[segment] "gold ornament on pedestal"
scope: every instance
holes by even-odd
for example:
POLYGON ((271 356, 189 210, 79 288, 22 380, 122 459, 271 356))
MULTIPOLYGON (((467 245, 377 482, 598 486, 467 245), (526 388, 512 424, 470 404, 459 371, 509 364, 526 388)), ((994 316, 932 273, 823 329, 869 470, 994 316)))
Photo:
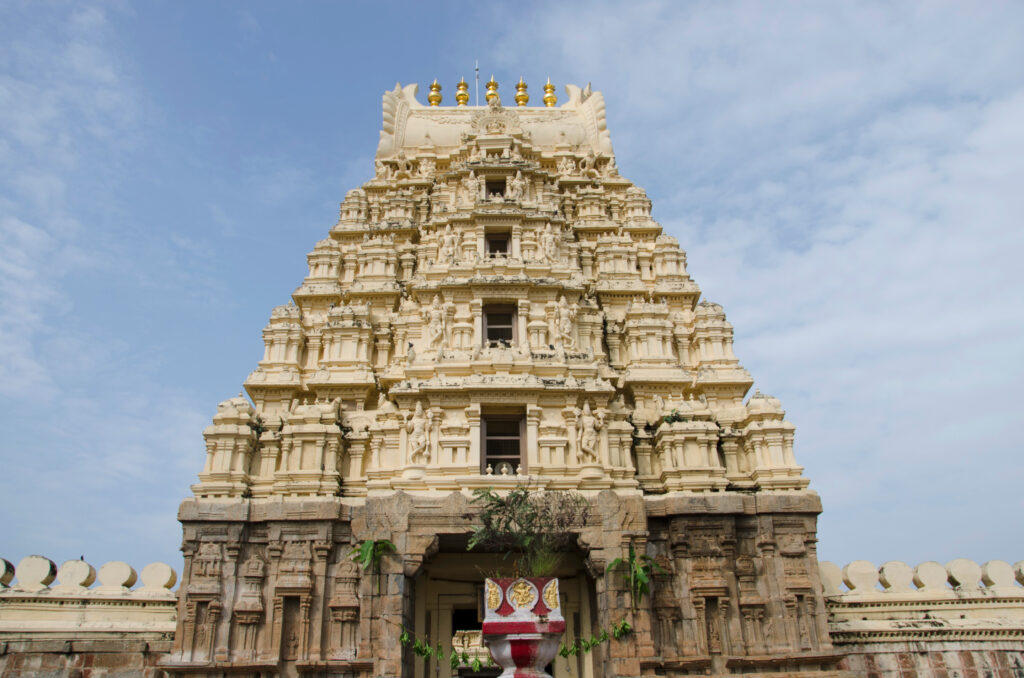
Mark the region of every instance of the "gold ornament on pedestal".
POLYGON ((527 85, 521 77, 519 82, 516 85, 516 93, 514 99, 519 107, 526 106, 529 100, 529 95, 527 91, 527 85))
POLYGON ((548 78, 544 88, 545 93, 543 99, 544 103, 546 107, 554 107, 557 101, 557 97, 555 94, 555 86, 550 82, 550 78, 548 78))
POLYGON ((468 85, 463 76, 456 86, 456 93, 455 98, 458 106, 467 106, 470 96, 468 90, 468 85))
POLYGON ((441 92, 442 88, 436 78, 430 86, 430 91, 427 98, 430 105, 435 107, 440 105, 442 98, 441 92))

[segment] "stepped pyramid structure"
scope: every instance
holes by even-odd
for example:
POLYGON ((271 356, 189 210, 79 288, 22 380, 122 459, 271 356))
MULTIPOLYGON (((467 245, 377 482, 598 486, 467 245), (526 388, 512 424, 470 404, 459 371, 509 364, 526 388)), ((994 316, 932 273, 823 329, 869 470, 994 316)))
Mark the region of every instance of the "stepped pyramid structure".
POLYGON ((440 86, 432 85, 427 106, 416 100, 417 85, 399 86, 383 96, 384 120, 372 180, 346 194, 337 223, 308 256, 309 274, 286 305, 275 307, 263 334, 266 350, 240 396, 221 403, 205 436, 206 464, 180 510, 185 561, 173 650, 163 665, 173 675, 445 676, 470 674, 417 657, 398 643, 402 626, 434 645, 474 644, 482 573, 501 564, 495 555, 466 553, 466 538, 475 523, 472 489, 578 490, 595 507, 560 575, 567 635, 587 637, 627 616, 635 631, 628 641, 607 643, 588 655, 556 659, 553 675, 582 677, 752 673, 836 675, 815 551, 816 518, 821 506, 793 457, 793 429, 777 399, 751 391, 753 380, 732 352, 733 333, 721 306, 704 300, 686 268, 686 254, 651 216, 651 200, 618 171, 600 93, 570 85, 560 106, 549 84, 541 106, 529 106, 526 84, 519 82, 514 106, 503 106, 493 79, 484 106, 467 106, 468 88, 460 82, 454 106, 440 106, 440 86), (632 612, 621 573, 606 574, 606 565, 631 547, 660 563, 649 599, 632 612), (387 539, 397 550, 381 559, 379 576, 359 568, 348 556, 360 542, 387 539))

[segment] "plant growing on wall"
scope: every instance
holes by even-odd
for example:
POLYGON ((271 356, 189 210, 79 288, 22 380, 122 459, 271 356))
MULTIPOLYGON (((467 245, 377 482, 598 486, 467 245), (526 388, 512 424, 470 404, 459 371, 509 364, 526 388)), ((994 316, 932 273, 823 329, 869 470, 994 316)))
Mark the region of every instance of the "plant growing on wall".
POLYGON ((590 506, 588 501, 578 493, 561 491, 537 491, 527 486, 518 486, 502 496, 492 488, 475 489, 473 503, 481 506, 480 522, 471 535, 467 549, 481 548, 502 551, 514 558, 513 575, 538 577, 551 576, 558 566, 563 555, 575 541, 576 531, 588 518, 590 506))
POLYGON ((372 570, 377 579, 378 585, 378 593, 380 593, 382 588, 381 565, 381 560, 384 554, 389 552, 393 552, 397 549, 391 541, 386 540, 364 540, 361 545, 350 554, 350 558, 360 564, 365 572, 372 570))
POLYGON ((676 407, 670 413, 662 417, 662 423, 670 423, 685 422, 689 421, 689 418, 682 415, 676 407))
POLYGON ((643 597, 649 593, 651 577, 655 571, 663 573, 666 571, 646 554, 637 554, 632 541, 630 541, 627 560, 619 557, 611 561, 606 568, 606 573, 611 571, 624 564, 626 568, 625 576, 631 593, 631 606, 634 613, 642 601, 643 597))

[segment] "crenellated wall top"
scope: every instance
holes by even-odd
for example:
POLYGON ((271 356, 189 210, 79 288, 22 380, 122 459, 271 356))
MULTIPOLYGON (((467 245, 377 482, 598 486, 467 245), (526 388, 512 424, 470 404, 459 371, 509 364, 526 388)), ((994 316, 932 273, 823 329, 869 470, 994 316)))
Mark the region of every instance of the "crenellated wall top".
MULTIPOLYGON (((969 641, 989 643, 1024 640, 1024 560, 1012 565, 1004 561, 994 560, 982 564, 966 559, 955 559, 943 565, 932 560, 912 567, 902 561, 889 561, 878 567, 867 561, 854 561, 842 568, 831 562, 818 563, 822 585, 830 617, 830 636, 839 646, 871 646, 881 643, 928 643, 927 647, 942 649, 969 641)), ((915 645, 915 649, 922 650, 924 646, 915 645)))
POLYGON ((65 597, 89 597, 102 598, 110 596, 174 600, 175 593, 173 589, 177 582, 177 572, 167 564, 158 562, 151 563, 142 569, 141 575, 127 563, 119 561, 107 562, 98 569, 83 560, 68 560, 58 567, 53 561, 38 555, 31 555, 21 559, 16 568, 8 560, 0 559, 0 597, 47 596, 56 598, 65 597))

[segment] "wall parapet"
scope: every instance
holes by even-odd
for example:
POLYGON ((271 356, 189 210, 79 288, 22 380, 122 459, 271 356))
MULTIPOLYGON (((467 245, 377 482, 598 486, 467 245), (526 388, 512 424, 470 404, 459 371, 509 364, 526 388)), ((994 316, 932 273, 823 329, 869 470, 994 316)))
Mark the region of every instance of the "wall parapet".
POLYGON ((16 568, 7 560, 0 559, 0 641, 60 639, 66 641, 134 638, 141 641, 171 641, 176 623, 176 594, 177 572, 165 563, 152 563, 143 568, 140 576, 129 564, 117 561, 105 563, 98 570, 83 560, 68 561, 59 566, 43 556, 33 555, 22 559, 16 568))
POLYGON ((890 561, 878 567, 867 561, 854 561, 842 568, 831 562, 818 563, 830 618, 830 634, 837 645, 844 646, 885 643, 930 642, 1024 642, 1024 560, 1012 565, 1004 561, 992 560, 980 565, 968 559, 955 559, 944 565, 933 561, 924 562, 912 568, 904 562, 890 561))

